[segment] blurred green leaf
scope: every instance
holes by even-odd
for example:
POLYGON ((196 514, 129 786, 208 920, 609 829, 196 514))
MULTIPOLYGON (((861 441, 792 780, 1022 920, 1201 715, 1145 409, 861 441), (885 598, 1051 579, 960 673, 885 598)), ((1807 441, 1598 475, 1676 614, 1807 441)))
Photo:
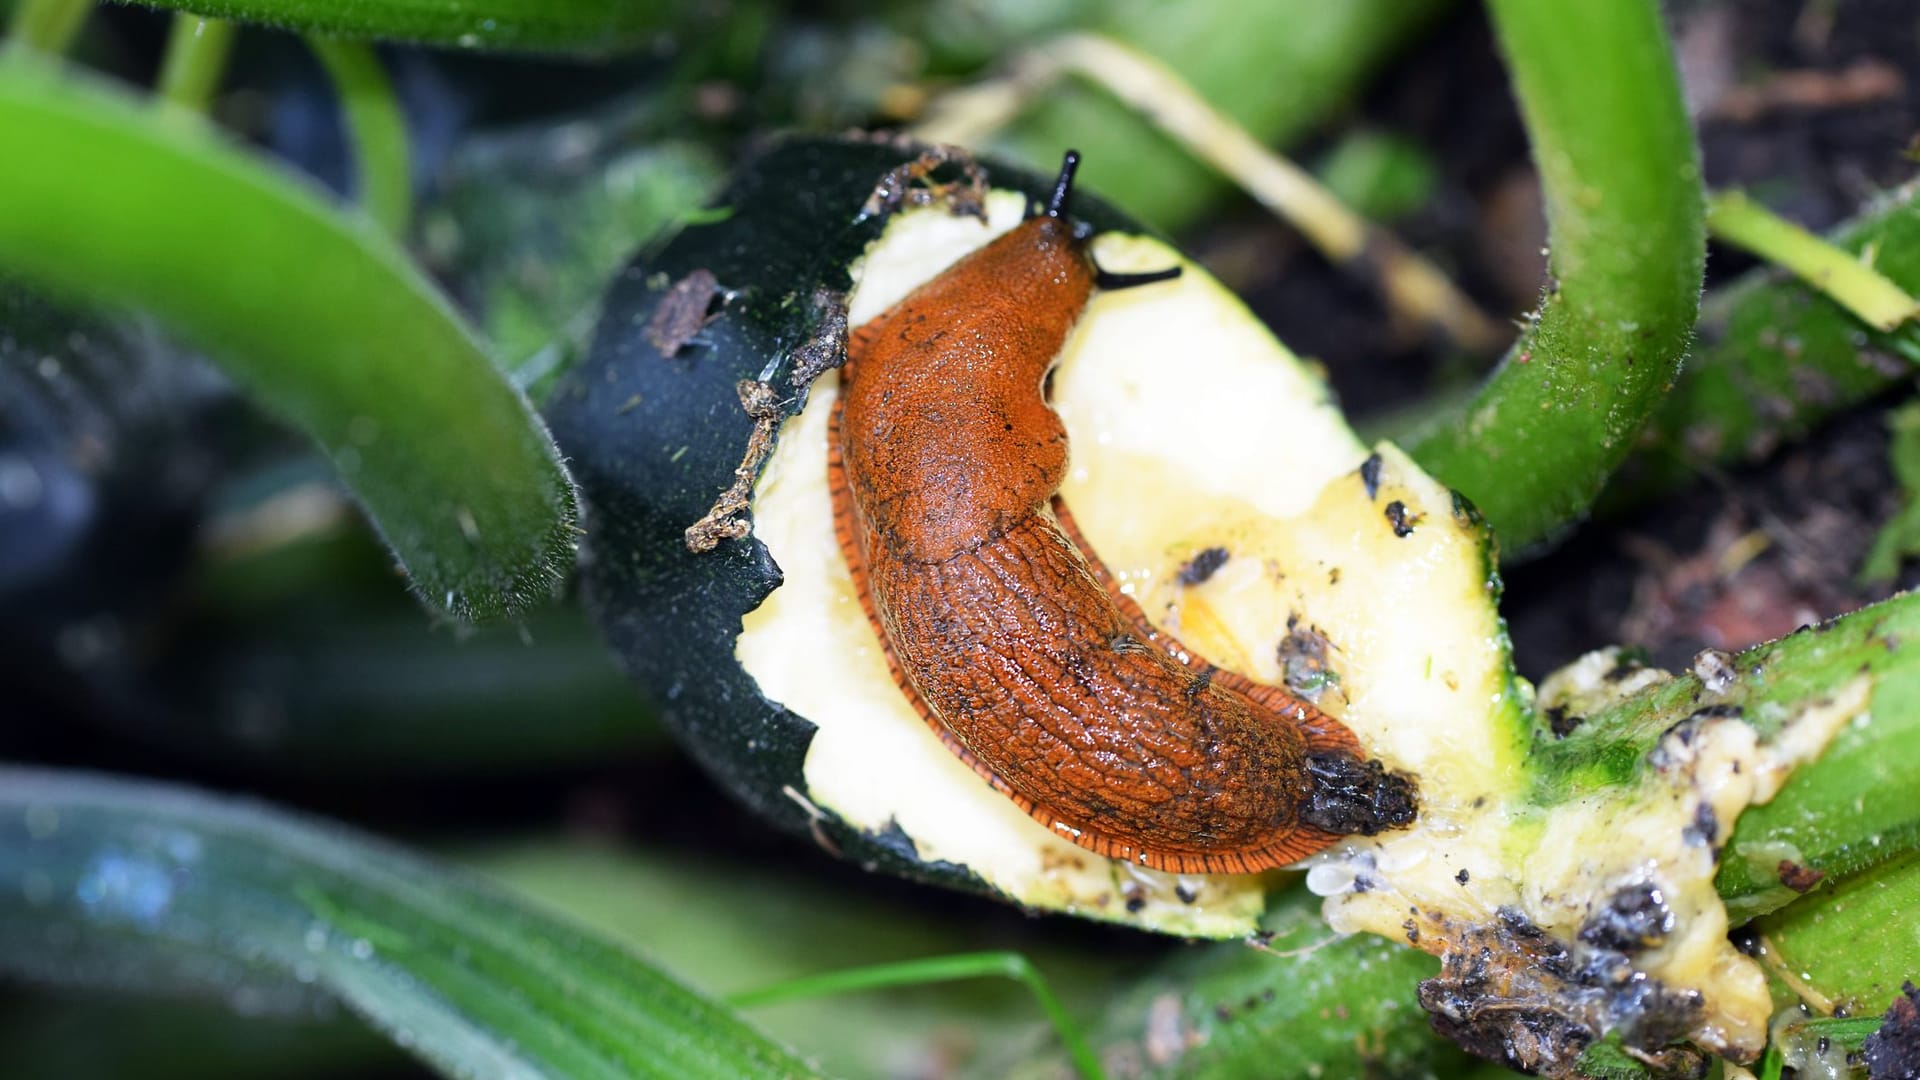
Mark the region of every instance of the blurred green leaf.
POLYGON ((474 49, 572 53, 594 55, 642 49, 695 5, 674 3, 635 3, 628 0, 461 0, 451 3, 428 0, 118 0, 127 3, 220 19, 347 38, 401 41, 474 49))
MULTIPOLYGON (((1043 970, 1069 1010, 1087 1016, 1138 966, 1141 957, 1165 953, 1166 943, 1142 937, 1128 941, 1101 940, 1098 948, 1074 948, 1073 937, 1024 920, 996 920, 1003 912, 956 911, 915 891, 892 897, 762 865, 715 860, 684 852, 646 851, 550 841, 480 855, 470 864, 518 891, 550 904, 589 927, 657 957, 700 989, 721 996, 857 965, 887 965, 905 959, 973 949, 1018 947, 1032 965, 1043 970)), ((869 1077, 934 1074, 996 1076, 1011 1047, 1058 1046, 1032 996, 1002 979, 907 988, 851 999, 815 998, 757 1007, 752 1018, 839 1077, 869 1077)))
POLYGON ((1317 165, 1316 172, 1323 183, 1356 213, 1373 221, 1390 221, 1418 209, 1429 199, 1438 181, 1436 165, 1421 147, 1407 139, 1387 133, 1360 130, 1341 138, 1317 165))
POLYGON ((479 881, 363 837, 270 809, 168 786, 53 771, 0 767, 0 971, 63 982, 214 991, 246 1011, 282 1011, 306 1007, 314 994, 332 994, 411 1052, 452 1076, 568 1077, 809 1076, 813 1070, 730 1013, 622 950, 479 881))
POLYGON ((172 123, 118 94, 23 63, 0 65, 0 130, 7 131, 9 159, 0 179, 0 269, 89 302, 148 309, 204 348, 258 400, 316 439, 361 502, 429 605, 458 618, 477 620, 514 612, 552 593, 572 565, 576 514, 573 488, 538 417, 493 365, 481 343, 433 286, 367 218, 334 210, 310 189, 194 124, 172 123))

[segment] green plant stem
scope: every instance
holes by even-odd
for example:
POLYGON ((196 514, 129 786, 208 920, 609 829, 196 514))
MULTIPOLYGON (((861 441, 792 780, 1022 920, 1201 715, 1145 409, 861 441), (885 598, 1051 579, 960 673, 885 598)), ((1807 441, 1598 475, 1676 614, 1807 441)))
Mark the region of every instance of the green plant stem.
POLYGON ((255 399, 315 439, 374 521, 428 605, 457 619, 478 620, 516 612, 550 595, 573 566, 576 510, 573 487, 539 418, 493 365, 482 343, 397 246, 362 217, 340 213, 304 184, 226 142, 206 125, 154 124, 151 109, 84 80, 0 64, 0 130, 7 132, 9 160, 0 175, 0 270, 88 303, 149 310, 218 360, 255 399))
POLYGON ((409 42, 493 51, 504 50, 596 55, 636 50, 657 41, 660 32, 699 14, 698 6, 690 3, 633 3, 628 0, 463 0, 457 4, 414 0, 208 0, 118 0, 124 3, 198 15, 203 17, 337 37, 409 42))
POLYGON ((1552 240, 1552 282, 1537 315, 1472 402, 1415 437, 1408 450, 1430 473, 1469 496, 1493 524, 1504 545, 1515 551, 1540 541, 1584 514, 1676 376, 1697 311, 1704 256, 1701 189, 1694 143, 1658 7, 1649 0, 1586 4, 1542 4, 1529 0, 1495 0, 1490 6, 1513 76, 1541 175, 1552 240))
POLYGON ((1706 222, 1712 237, 1750 252, 1788 270, 1877 330, 1885 333, 1920 314, 1920 303, 1866 262, 1771 212, 1740 192, 1722 192, 1709 198, 1706 222))
POLYGON ((364 43, 310 35, 309 43, 331 78, 338 97, 354 161, 357 195, 364 209, 394 237, 406 237, 412 204, 410 156, 405 120, 386 73, 372 47, 364 43))
POLYGON ((1733 707, 1766 738, 1786 719, 1867 679, 1865 719, 1844 726, 1817 760, 1798 768, 1771 802, 1746 809, 1723 851, 1716 886, 1737 924, 1798 898, 1781 880, 1783 858, 1808 870, 1837 875, 1857 872, 1902 855, 1920 845, 1920 801, 1902 795, 1920 789, 1920 595, 1909 593, 1734 655, 1730 666, 1741 675, 1723 694, 1706 695, 1699 677, 1689 672, 1653 686, 1592 715, 1563 739, 1541 730, 1531 754, 1541 786, 1535 800, 1544 807, 1602 786, 1625 782, 1648 765, 1648 755, 1665 733, 1708 703, 1733 707))
POLYGON ((93 0, 19 0, 8 24, 7 44, 52 56, 62 55, 80 30, 93 6, 93 0))
MULTIPOLYGON (((1712 294, 1704 306, 1696 349, 1677 385, 1643 436, 1641 449, 1608 489, 1603 508, 1618 511, 1699 478, 1703 468, 1755 462, 1831 417, 1913 377, 1920 354, 1920 327, 1910 321, 1886 333, 1872 329, 1821 291, 1770 268, 1755 271, 1712 294)), ((1874 269, 1906 293, 1920 292, 1920 183, 1888 193, 1828 235, 1830 243, 1852 254, 1872 250, 1874 269)))
POLYGON ((738 1009, 822 996, 980 978, 1006 978, 1024 985, 1049 1019, 1083 1080, 1103 1080, 1105 1072, 1080 1030, 1038 970, 1019 952, 996 951, 964 954, 872 966, 818 974, 729 995, 726 1001, 738 1009))
POLYGON ((168 103, 198 113, 206 112, 224 74, 234 32, 234 24, 178 13, 173 18, 157 87, 158 96, 168 103))

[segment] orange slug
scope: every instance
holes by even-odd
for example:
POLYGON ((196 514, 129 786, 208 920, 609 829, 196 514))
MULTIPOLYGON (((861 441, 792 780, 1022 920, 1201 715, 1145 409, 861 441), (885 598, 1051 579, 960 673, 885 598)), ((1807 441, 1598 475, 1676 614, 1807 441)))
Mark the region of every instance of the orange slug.
POLYGON ((1066 211, 1078 156, 1069 151, 1051 200, 1014 229, 959 261, 852 335, 830 436, 829 477, 840 544, 896 679, 946 745, 1022 809, 1061 835, 1103 856, 1182 873, 1245 873, 1293 863, 1346 835, 1406 824, 1414 814, 1411 784, 1363 758, 1350 731, 1290 693, 1209 666, 1151 627, 1087 551, 1055 497, 1067 469, 1065 426, 1045 399, 1044 381, 1096 286, 1117 289, 1177 274, 1110 275, 1096 267, 1066 211))

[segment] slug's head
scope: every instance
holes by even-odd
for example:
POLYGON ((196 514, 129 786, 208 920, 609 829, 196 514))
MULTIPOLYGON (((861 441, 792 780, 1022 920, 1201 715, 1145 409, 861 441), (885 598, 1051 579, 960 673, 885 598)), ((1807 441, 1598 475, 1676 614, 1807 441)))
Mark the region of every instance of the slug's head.
MULTIPOLYGON (((1027 206, 1026 219, 1029 224, 1037 222, 1043 235, 1057 235, 1067 240, 1077 249, 1083 250, 1094 234, 1092 227, 1084 222, 1074 223, 1070 217, 1070 206, 1075 176, 1080 163, 1080 154, 1070 148, 1064 154, 1061 168, 1049 198, 1044 204, 1030 199, 1027 206)), ((1107 291, 1146 285, 1179 277, 1181 271, 1178 266, 1146 273, 1115 273, 1104 270, 1094 263, 1096 287, 1107 291)))

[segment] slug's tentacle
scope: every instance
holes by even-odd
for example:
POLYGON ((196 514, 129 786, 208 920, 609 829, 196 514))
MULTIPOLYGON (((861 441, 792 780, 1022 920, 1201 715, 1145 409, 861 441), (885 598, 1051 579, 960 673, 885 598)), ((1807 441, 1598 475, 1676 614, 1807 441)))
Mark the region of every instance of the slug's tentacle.
POLYGON ((1096 266, 1095 275, 1095 285, 1103 291, 1112 291, 1148 285, 1178 278, 1182 272, 1179 265, 1156 271, 1129 273, 1111 272, 1096 266))

